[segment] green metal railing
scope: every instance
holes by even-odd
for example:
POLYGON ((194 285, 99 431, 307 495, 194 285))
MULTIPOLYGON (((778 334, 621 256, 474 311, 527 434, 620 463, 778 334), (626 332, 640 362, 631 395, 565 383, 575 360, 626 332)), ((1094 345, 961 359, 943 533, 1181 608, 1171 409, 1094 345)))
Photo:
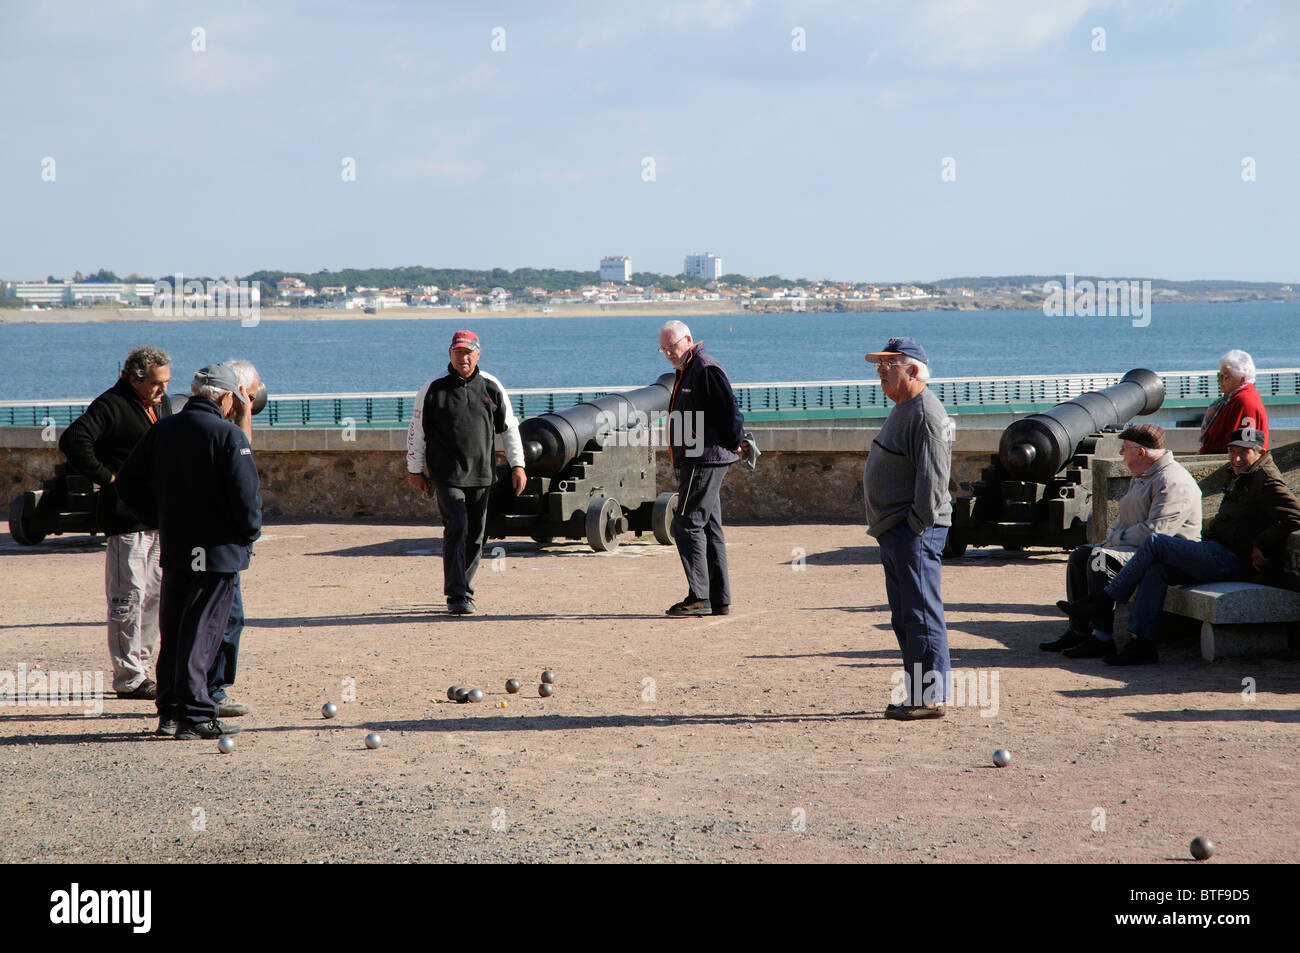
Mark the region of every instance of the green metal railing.
MULTIPOLYGON (((734 388, 741 410, 750 422, 882 418, 891 407, 877 381, 835 381, 738 384, 734 388)), ((932 379, 929 387, 952 414, 1034 413, 1087 392, 1118 384, 1122 373, 1001 378, 932 379)), ((399 428, 408 426, 414 407, 414 394, 406 393, 280 395, 270 399, 264 412, 255 418, 255 426, 288 428, 353 426, 359 428, 399 428)), ((0 426, 31 427, 64 427, 86 410, 90 399, 46 401, 0 401, 0 426)), ((633 387, 614 387, 594 389, 536 389, 512 391, 510 396, 516 415, 521 419, 555 411, 633 387)), ((1203 409, 1219 394, 1214 371, 1161 373, 1167 390, 1163 410, 1203 409)), ((1294 405, 1300 402, 1300 369, 1258 370, 1255 384, 1266 405, 1294 405)))

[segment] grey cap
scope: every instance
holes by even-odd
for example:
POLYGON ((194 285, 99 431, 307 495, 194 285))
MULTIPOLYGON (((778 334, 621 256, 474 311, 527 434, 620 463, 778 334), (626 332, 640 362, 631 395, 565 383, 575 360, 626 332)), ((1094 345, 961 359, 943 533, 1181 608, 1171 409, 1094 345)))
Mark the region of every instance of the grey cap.
POLYGON ((195 382, 201 386, 208 386, 228 391, 241 403, 247 403, 246 399, 241 395, 240 390, 239 376, 235 369, 228 364, 218 363, 201 368, 195 375, 195 382))

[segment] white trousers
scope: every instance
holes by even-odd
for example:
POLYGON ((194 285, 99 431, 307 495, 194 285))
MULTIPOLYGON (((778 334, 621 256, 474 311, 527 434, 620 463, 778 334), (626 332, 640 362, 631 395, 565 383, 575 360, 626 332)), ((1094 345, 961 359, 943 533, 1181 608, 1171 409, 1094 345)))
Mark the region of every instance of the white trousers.
POLYGON ((108 646, 113 669, 113 689, 118 692, 131 692, 147 678, 150 664, 156 657, 160 641, 159 612, 161 585, 160 542, 156 529, 108 536, 105 583, 108 606, 108 646))

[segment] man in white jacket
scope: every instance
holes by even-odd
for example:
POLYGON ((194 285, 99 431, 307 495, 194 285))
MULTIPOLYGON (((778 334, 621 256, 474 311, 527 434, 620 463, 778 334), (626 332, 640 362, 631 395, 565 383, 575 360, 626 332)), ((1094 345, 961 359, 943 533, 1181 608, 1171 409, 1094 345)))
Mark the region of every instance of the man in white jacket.
POLYGON ((1104 589, 1147 537, 1156 532, 1195 541, 1200 539, 1202 515, 1200 490, 1193 477, 1173 459, 1172 452, 1164 448, 1164 429, 1150 423, 1127 427, 1121 434, 1121 455, 1132 477, 1129 489, 1119 503, 1119 516, 1103 543, 1083 545, 1070 554, 1067 571, 1067 598, 1056 605, 1071 618, 1068 630, 1057 640, 1040 644, 1043 651, 1061 651, 1068 658, 1102 658, 1114 651, 1112 633, 1115 604, 1104 594, 1104 589), (1094 609, 1087 615, 1071 614, 1069 606, 1090 603, 1094 609))

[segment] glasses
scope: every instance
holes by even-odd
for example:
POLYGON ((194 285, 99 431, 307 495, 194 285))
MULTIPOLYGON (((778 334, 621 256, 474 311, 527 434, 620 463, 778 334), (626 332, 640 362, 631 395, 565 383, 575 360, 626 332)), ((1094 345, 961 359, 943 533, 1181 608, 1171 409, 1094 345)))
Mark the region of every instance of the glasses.
POLYGON ((905 366, 905 362, 882 362, 877 362, 876 367, 878 374, 885 374, 888 368, 905 366))
POLYGON ((666 346, 662 346, 657 350, 660 352, 666 354, 671 350, 675 349, 678 344, 685 338, 685 334, 677 338, 666 346))

